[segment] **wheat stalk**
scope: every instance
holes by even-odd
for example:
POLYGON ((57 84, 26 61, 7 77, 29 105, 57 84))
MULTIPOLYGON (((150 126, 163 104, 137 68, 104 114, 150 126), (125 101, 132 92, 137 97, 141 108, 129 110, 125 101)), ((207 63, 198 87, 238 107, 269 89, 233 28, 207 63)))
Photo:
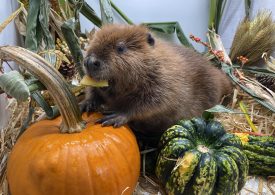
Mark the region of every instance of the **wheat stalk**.
POLYGON ((275 23, 272 18, 271 11, 260 11, 252 21, 246 18, 240 23, 235 34, 232 45, 231 50, 229 55, 232 61, 235 63, 237 62, 237 56, 244 56, 250 60, 244 65, 254 65, 261 60, 261 56, 265 51, 269 56, 274 48, 275 44, 275 23))

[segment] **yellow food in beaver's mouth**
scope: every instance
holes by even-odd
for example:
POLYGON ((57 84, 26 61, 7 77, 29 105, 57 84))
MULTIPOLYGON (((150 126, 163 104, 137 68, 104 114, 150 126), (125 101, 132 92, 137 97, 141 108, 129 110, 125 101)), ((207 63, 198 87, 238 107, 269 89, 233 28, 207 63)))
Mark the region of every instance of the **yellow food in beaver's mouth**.
POLYGON ((108 85, 108 81, 104 80, 100 81, 97 81, 92 78, 89 76, 85 75, 80 82, 81 85, 96 87, 107 87, 108 85))

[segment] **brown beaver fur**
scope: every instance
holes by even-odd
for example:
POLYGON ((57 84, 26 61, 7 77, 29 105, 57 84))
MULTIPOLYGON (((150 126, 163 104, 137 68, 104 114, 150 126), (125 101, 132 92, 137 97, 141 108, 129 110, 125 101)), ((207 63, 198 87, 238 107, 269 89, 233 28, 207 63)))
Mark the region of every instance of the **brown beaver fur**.
POLYGON ((231 84, 225 74, 215 67, 206 59, 201 55, 191 49, 169 43, 152 36, 148 29, 144 26, 128 25, 107 25, 95 33, 87 51, 87 55, 84 61, 86 73, 97 80, 109 80, 109 87, 105 88, 89 88, 86 100, 81 103, 81 107, 82 111, 94 111, 99 105, 103 104, 109 109, 114 111, 113 114, 105 116, 99 121, 104 125, 113 125, 117 127, 129 122, 130 126, 141 131, 146 132, 150 131, 161 132, 181 119, 188 119, 195 116, 200 116, 203 111, 219 103, 223 95, 227 94, 231 92, 231 84))

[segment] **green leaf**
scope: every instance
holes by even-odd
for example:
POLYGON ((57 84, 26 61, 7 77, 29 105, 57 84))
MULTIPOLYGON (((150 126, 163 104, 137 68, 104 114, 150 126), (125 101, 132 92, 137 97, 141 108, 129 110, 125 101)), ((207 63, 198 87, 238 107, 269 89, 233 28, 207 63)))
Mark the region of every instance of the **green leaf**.
POLYGON ((245 113, 245 117, 249 125, 253 131, 254 132, 258 132, 258 130, 252 121, 248 114, 247 108, 246 108, 245 104, 241 101, 240 100, 239 105, 241 110, 245 113))
POLYGON ((112 8, 110 0, 100 0, 101 17, 102 21, 103 24, 112 24, 114 20, 113 19, 113 15, 112 8))
POLYGON ((246 17, 249 18, 251 14, 250 15, 251 4, 251 0, 245 0, 245 9, 246 17))
MULTIPOLYGON (((48 50, 54 50, 55 48, 55 44, 50 32, 49 27, 49 17, 50 5, 48 0, 41 0, 40 9, 38 19, 39 17, 39 24, 41 28, 43 36, 43 39, 45 43, 45 49, 48 50)), ((56 55, 53 53, 47 53, 44 58, 51 64, 55 64, 56 60, 56 55)))
POLYGON ((32 97, 45 112, 48 119, 52 119, 59 115, 59 111, 57 107, 56 106, 52 107, 46 102, 44 98, 41 94, 40 91, 36 91, 31 94, 32 97))
POLYGON ((37 43, 38 37, 38 31, 37 33, 38 27, 38 17, 39 13, 40 5, 41 0, 29 0, 29 6, 27 18, 26 30, 26 34, 25 47, 30 50, 36 52, 37 52, 38 48, 38 41, 37 43))
POLYGON ((17 71, 11 71, 7 73, 0 76, 0 88, 1 88, 9 95, 15 98, 19 101, 26 101, 30 95, 30 92, 28 87, 24 81, 24 77, 17 71))
POLYGON ((214 117, 214 113, 222 113, 237 114, 245 114, 241 112, 237 112, 231 109, 227 108, 222 105, 215 105, 215 106, 211 108, 204 111, 202 115, 203 118, 207 120, 213 119, 214 117))
POLYGON ((70 50, 74 60, 77 70, 81 77, 83 77, 84 73, 82 68, 83 60, 83 56, 79 43, 78 39, 74 32, 75 26, 75 22, 73 19, 73 18, 63 23, 63 24, 61 27, 62 32, 66 42, 70 50))
MULTIPOLYGON (((257 74, 263 74, 275 77, 275 71, 268 69, 264 67, 248 66, 243 66, 242 69, 243 71, 248 72, 254 73, 257 74)), ((234 67, 241 68, 240 66, 236 66, 234 67)))
POLYGON ((206 112, 215 113, 224 113, 239 114, 243 114, 240 112, 236 112, 233 110, 227 108, 222 105, 217 105, 211 108, 206 110, 206 112))
POLYGON ((171 34, 176 33, 176 34, 178 38, 181 43, 182 44, 188 47, 193 48, 192 44, 189 42, 182 29, 178 22, 163 22, 159 23, 143 23, 152 30, 158 32, 166 33, 167 34, 171 34))
MULTIPOLYGON (((55 48, 55 44, 53 39, 49 30, 49 15, 50 5, 48 0, 30 0, 29 5, 27 20, 26 29, 26 34, 25 47, 30 50, 34 52, 38 52, 39 47, 42 46, 42 40, 44 40, 45 45, 44 49, 49 50, 53 49, 55 48)), ((47 55, 46 54, 45 59, 51 64, 55 64, 56 56, 56 55, 52 53, 47 55)))
POLYGON ((85 2, 84 2, 82 7, 81 8, 80 12, 89 20, 98 27, 101 27, 102 26, 102 22, 100 18, 97 16, 95 12, 90 5, 85 2))
POLYGON ((211 29, 214 27, 214 29, 216 29, 217 34, 218 32, 219 26, 223 13, 227 0, 211 0, 210 3, 210 11, 209 9, 210 14, 209 15, 208 28, 211 29))

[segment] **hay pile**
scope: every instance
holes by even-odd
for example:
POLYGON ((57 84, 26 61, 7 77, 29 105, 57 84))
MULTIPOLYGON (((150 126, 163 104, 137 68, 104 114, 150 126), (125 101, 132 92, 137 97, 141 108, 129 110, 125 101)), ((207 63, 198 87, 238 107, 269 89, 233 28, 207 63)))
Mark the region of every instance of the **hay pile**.
MULTIPOLYGON (((16 141, 18 136, 20 132, 20 130, 26 119, 28 115, 29 109, 29 102, 24 102, 18 103, 13 97, 12 99, 8 99, 8 104, 6 108, 9 110, 10 114, 10 118, 8 123, 5 128, 4 128, 0 130, 0 195, 7 195, 8 193, 8 188, 6 178, 6 165, 9 154, 16 141)), ((32 115, 31 123, 35 122, 35 121, 40 118, 38 117, 43 115, 43 112, 40 107, 36 107, 35 110, 33 117, 32 115)))
POLYGON ((239 89, 234 89, 234 96, 229 106, 237 112, 242 112, 241 107, 240 109, 239 102, 242 101, 246 106, 248 111, 248 115, 258 131, 254 132, 246 119, 245 114, 230 114, 222 113, 216 114, 215 119, 222 123, 225 128, 228 132, 248 132, 252 134, 259 135, 266 135, 275 136, 275 113, 262 106, 253 98, 246 93, 239 89))

